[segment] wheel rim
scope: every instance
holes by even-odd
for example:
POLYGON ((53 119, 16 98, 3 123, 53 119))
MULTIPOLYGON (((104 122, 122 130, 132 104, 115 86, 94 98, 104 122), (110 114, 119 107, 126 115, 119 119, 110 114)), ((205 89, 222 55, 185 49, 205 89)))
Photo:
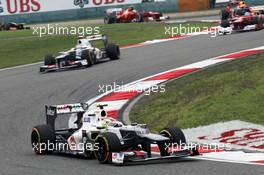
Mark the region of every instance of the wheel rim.
POLYGON ((38 131, 34 128, 32 132, 31 139, 32 147, 35 152, 39 154, 40 152, 40 136, 38 131))
POLYGON ((104 163, 108 160, 109 154, 108 142, 107 141, 104 137, 99 136, 96 140, 97 145, 98 143, 98 148, 95 152, 95 156, 97 159, 99 161, 103 163, 104 163))

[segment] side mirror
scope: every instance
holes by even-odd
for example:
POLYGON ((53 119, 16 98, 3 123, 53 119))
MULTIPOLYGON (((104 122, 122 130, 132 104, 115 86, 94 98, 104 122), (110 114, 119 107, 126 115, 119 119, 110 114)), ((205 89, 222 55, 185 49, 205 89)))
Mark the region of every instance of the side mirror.
POLYGON ((106 35, 102 35, 102 40, 106 49, 107 46, 108 44, 108 37, 106 35))
POLYGON ((86 103, 81 103, 81 105, 84 110, 88 110, 89 109, 89 105, 86 103))

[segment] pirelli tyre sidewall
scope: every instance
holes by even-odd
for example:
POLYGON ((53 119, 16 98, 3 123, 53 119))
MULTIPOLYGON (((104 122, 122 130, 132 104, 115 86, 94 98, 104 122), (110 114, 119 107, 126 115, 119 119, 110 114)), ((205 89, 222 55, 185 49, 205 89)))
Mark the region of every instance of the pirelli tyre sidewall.
POLYGON ((116 23, 116 17, 112 16, 105 16, 104 21, 105 24, 109 24, 116 23))
POLYGON ((96 158, 99 162, 104 164, 107 163, 111 163, 112 161, 112 152, 120 152, 121 150, 121 146, 120 141, 118 137, 115 133, 107 132, 109 133, 102 133, 96 137, 95 142, 96 146, 97 144, 98 149, 94 150, 94 154, 96 158))
POLYGON ((51 126, 47 125, 38 125, 33 128, 31 134, 31 142, 33 151, 37 154, 41 155, 46 154, 50 154, 55 150, 53 150, 56 141, 55 134, 51 126))
POLYGON ((89 67, 93 66, 94 62, 94 58, 93 60, 92 55, 89 50, 83 50, 82 53, 82 57, 81 55, 82 59, 86 59, 87 61, 87 67, 89 67))
POLYGON ((186 139, 184 134, 181 129, 180 129, 176 127, 167 127, 169 128, 165 128, 160 131, 160 134, 164 136, 169 138, 170 140, 170 142, 180 144, 184 144, 186 143, 186 139))
POLYGON ((230 27, 230 23, 229 20, 222 20, 220 26, 224 28, 230 27))
POLYGON ((115 60, 120 59, 120 49, 118 45, 114 44, 108 44, 106 47, 106 52, 108 56, 110 59, 111 60, 115 60))
POLYGON ((262 30, 263 28, 263 22, 261 18, 259 17, 258 17, 254 20, 256 21, 255 25, 256 23, 256 30, 262 30))

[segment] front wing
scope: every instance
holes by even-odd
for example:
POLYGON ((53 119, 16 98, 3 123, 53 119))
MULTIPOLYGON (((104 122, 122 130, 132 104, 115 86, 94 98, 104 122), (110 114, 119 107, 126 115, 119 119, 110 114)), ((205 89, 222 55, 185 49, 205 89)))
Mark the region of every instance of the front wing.
POLYGON ((83 66, 87 66, 88 65, 87 60, 75 60, 77 61, 73 61, 69 62, 67 66, 66 65, 62 66, 62 65, 59 66, 58 64, 48 65, 44 65, 40 67, 40 72, 47 72, 56 71, 60 69, 66 69, 79 67, 83 66))
POLYGON ((185 149, 183 150, 182 150, 174 152, 167 156, 160 156, 158 152, 153 152, 151 157, 147 157, 147 153, 143 151, 136 151, 112 153, 112 163, 115 164, 119 165, 123 165, 127 163, 145 162, 159 160, 171 160, 178 159, 191 156, 195 156, 199 155, 199 153, 192 151, 194 150, 185 149))

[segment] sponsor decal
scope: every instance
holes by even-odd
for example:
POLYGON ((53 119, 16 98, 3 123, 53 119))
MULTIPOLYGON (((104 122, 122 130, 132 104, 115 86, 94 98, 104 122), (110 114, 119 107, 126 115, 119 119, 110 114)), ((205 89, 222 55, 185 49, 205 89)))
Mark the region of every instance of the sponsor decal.
POLYGON ((57 111, 58 115, 60 113, 75 112, 80 112, 84 111, 81 104, 64 104, 66 105, 61 105, 57 106, 57 111))
POLYGON ((86 123, 90 123, 91 122, 90 117, 84 117, 84 122, 86 123))
POLYGON ((50 1, 44 0, 4 0, 6 1, 2 1, 2 5, 0 3, 0 8, 2 7, 2 14, 0 10, 0 15, 4 15, 23 14, 27 13, 44 12, 54 11, 69 10, 83 8, 90 8, 97 7, 110 6, 117 5, 134 4, 141 3, 141 0, 69 0, 65 0, 62 4, 62 0, 54 0, 50 1))
POLYGON ((220 123, 189 129, 184 130, 185 135, 191 141, 205 144, 210 143, 223 144, 227 147, 232 149, 243 149, 248 150, 259 151, 264 152, 264 126, 246 122, 236 120, 234 121, 220 123))
POLYGON ((122 164, 124 161, 124 153, 112 153, 112 162, 118 164, 122 164))
MULTIPOLYGON (((125 4, 125 0, 92 0, 93 4, 97 6, 112 5, 117 4, 115 5, 121 4, 125 4)), ((133 0, 131 0, 130 1, 130 3, 133 3, 133 0)), ((138 1, 136 0, 134 0, 134 1, 138 1)))
POLYGON ((72 136, 68 139, 68 143, 69 145, 71 150, 75 150, 76 148, 76 142, 74 136, 72 136))
POLYGON ((40 0, 10 0, 6 0, 6 7, 8 14, 25 13, 32 12, 36 12, 40 10, 41 9, 41 5, 39 1, 40 0))
POLYGON ((89 4, 89 0, 74 0, 74 4, 75 6, 79 6, 81 8, 85 7, 84 6, 89 4))
POLYGON ((55 112, 54 108, 48 108, 47 111, 47 115, 52 116, 56 115, 55 114, 55 112))
POLYGON ((203 140, 211 140, 216 141, 221 143, 237 145, 238 146, 247 146, 253 149, 263 149, 264 151, 264 133, 262 130, 253 128, 241 128, 243 129, 228 130, 219 134, 220 135, 216 137, 212 137, 208 135, 198 137, 198 139, 203 140))

